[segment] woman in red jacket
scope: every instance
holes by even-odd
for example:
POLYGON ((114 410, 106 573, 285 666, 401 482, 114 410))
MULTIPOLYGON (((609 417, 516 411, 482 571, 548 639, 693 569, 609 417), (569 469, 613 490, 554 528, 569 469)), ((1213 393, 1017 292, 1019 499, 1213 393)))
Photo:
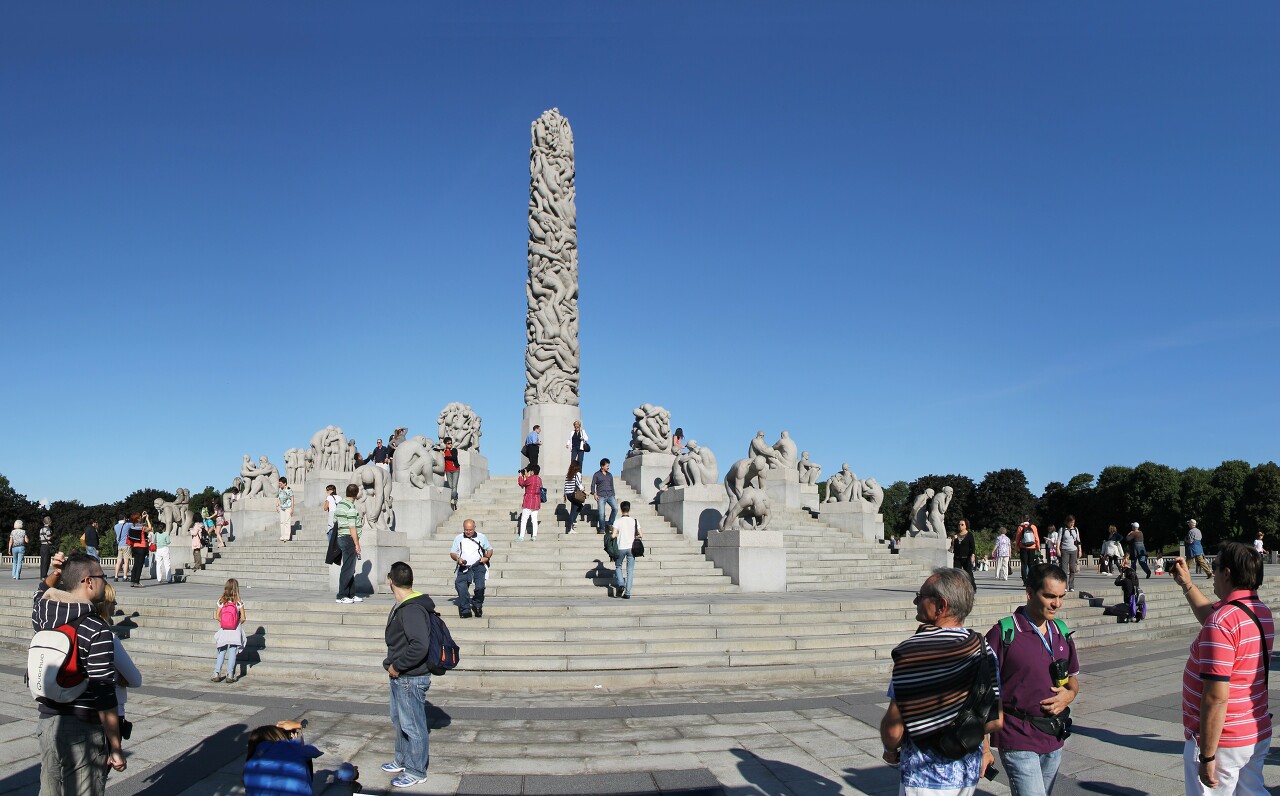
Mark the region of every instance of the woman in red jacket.
POLYGON ((518 484, 525 489, 518 533, 518 540, 523 540, 526 518, 531 522, 531 539, 536 539, 538 527, 538 513, 542 504, 541 493, 543 484, 539 474, 539 466, 531 463, 526 469, 521 471, 518 478, 518 484))

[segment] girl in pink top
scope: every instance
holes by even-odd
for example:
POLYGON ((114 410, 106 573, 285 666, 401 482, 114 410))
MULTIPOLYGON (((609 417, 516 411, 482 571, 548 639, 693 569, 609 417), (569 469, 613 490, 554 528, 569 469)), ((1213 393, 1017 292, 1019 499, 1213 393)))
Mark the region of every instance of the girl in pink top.
POLYGON ((531 463, 526 470, 522 470, 518 478, 518 483, 525 491, 523 500, 518 533, 518 540, 523 540, 526 520, 530 521, 531 539, 536 539, 538 527, 538 513, 542 503, 541 499, 542 481, 539 475, 539 466, 531 463))

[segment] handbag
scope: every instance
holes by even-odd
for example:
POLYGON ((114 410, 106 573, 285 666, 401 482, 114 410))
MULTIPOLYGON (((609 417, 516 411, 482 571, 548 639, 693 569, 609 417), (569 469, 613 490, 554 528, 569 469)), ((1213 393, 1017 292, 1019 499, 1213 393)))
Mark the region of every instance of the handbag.
POLYGON ((637 558, 645 556, 645 547, 642 540, 638 537, 634 539, 631 550, 633 557, 637 558))
POLYGON ((155 552, 157 551, 157 547, 156 543, 152 542, 148 545, 148 550, 151 552, 155 552))
POLYGON ((585 503, 588 498, 588 494, 580 488, 576 488, 573 493, 572 496, 573 501, 580 504, 585 503))
POLYGON ((584 442, 581 449, 583 453, 588 453, 591 451, 591 447, 588 442, 584 442))

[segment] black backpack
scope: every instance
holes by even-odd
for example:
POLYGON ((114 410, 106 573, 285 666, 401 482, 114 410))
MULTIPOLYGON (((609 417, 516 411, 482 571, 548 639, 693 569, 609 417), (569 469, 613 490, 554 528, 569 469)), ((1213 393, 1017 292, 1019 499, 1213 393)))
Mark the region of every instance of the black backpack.
POLYGON ((442 676, 457 666, 460 660, 460 648, 456 643, 440 614, 435 611, 429 611, 430 628, 431 626, 427 663, 429 672, 433 675, 442 676))
POLYGON ((992 683, 993 670, 990 649, 985 640, 980 635, 981 656, 976 666, 975 679, 968 696, 955 717, 949 725, 923 738, 912 738, 918 747, 930 749, 951 760, 959 760, 981 748, 986 734, 985 725, 997 715, 999 705, 992 683))

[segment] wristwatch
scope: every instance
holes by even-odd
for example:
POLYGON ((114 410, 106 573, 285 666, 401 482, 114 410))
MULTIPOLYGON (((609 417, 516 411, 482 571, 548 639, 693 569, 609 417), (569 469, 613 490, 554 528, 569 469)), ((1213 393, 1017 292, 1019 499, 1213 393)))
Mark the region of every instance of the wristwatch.
POLYGON ((1198 753, 1198 762, 1201 764, 1207 763, 1216 760, 1216 753, 1211 755, 1206 756, 1202 753, 1198 753))

